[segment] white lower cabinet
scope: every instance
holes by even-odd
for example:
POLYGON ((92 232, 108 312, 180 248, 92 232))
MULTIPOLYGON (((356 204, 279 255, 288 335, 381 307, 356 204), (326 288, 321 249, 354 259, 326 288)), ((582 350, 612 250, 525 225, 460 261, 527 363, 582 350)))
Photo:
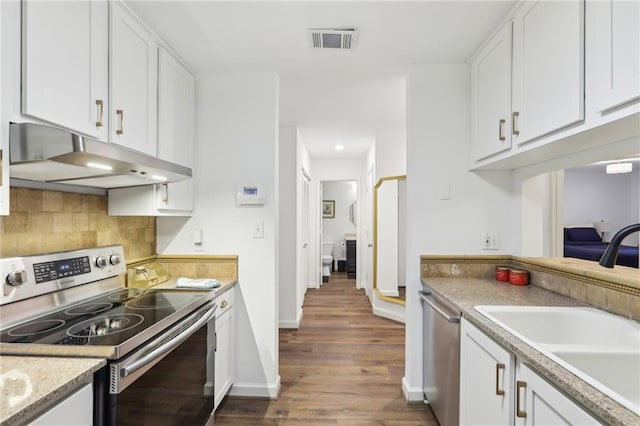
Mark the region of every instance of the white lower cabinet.
POLYGON ((460 424, 465 425, 514 425, 518 426, 541 425, 594 425, 601 424, 568 397, 523 363, 517 361, 515 356, 463 318, 461 323, 460 400, 460 424))
POLYGON ((29 425, 58 426, 84 426, 93 424, 93 385, 90 383, 84 386, 37 418, 29 425))
POLYGON ((218 407, 220 403, 232 386, 234 378, 234 322, 233 317, 234 287, 216 298, 218 306, 216 314, 215 359, 214 396, 214 411, 218 407))

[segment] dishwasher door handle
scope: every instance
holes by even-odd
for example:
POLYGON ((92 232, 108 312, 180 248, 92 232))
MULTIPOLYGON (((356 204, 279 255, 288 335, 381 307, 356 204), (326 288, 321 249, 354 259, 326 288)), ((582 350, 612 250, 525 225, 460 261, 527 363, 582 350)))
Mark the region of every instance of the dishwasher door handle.
POLYGON ((460 315, 451 315, 444 310, 443 307, 439 306, 437 302, 431 296, 431 292, 425 291, 419 291, 420 298, 425 302, 431 306, 434 310, 436 312, 450 323, 460 323, 460 315))

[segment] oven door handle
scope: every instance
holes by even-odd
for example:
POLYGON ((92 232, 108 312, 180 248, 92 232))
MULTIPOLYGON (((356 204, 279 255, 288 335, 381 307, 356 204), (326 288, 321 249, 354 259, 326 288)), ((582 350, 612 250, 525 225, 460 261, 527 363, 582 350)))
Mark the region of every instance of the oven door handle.
POLYGON ((214 301, 210 302, 189 318, 192 319, 207 311, 202 317, 179 334, 170 340, 147 353, 142 357, 132 362, 128 365, 122 365, 120 375, 125 378, 154 360, 163 357, 185 341, 194 333, 210 320, 215 314, 216 305, 214 301))

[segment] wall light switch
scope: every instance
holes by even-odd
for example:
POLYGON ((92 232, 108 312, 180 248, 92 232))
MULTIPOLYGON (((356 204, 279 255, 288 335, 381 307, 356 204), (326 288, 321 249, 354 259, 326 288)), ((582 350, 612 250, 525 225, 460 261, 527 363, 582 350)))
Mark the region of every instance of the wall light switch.
POLYGON ((254 225, 253 230, 253 238, 264 238, 264 222, 258 222, 254 225))
POLYGON ((194 229, 193 232, 192 237, 194 248, 194 250, 199 251, 200 251, 204 250, 203 231, 202 229, 194 229))

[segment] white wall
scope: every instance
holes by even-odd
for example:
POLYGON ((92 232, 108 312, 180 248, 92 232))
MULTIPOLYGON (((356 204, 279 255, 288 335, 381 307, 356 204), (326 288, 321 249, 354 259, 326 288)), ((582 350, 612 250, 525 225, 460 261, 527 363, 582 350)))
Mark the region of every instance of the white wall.
POLYGON ((406 174, 407 154, 406 132, 379 131, 376 135, 375 147, 376 175, 376 181, 382 177, 396 176, 406 174))
MULTIPOLYGON (((638 206, 638 182, 640 178, 640 171, 636 169, 632 173, 622 174, 606 174, 602 170, 592 171, 573 170, 569 169, 565 170, 564 189, 564 221, 565 225, 589 224, 603 220, 609 224, 611 231, 605 235, 607 242, 616 231, 628 225, 640 222, 640 214, 638 206)), ((638 245, 638 234, 632 234, 623 241, 625 245, 638 245)))
POLYGON ((297 203, 297 129, 293 127, 280 127, 279 158, 279 202, 280 222, 277 260, 279 267, 279 281, 278 285, 279 303, 279 327, 296 327, 302 306, 298 306, 297 265, 297 228, 291 225, 297 223, 298 208, 297 203))
POLYGON ((357 181, 326 181, 322 183, 322 192, 324 200, 331 200, 335 201, 335 218, 322 218, 322 242, 333 241, 333 255, 335 260, 346 260, 346 245, 341 244, 345 242, 345 234, 350 233, 356 233, 357 227, 350 221, 350 206, 357 201, 358 196, 357 189, 357 181))
POLYGON ((235 309, 236 326, 235 369, 235 381, 231 393, 240 395, 276 397, 280 383, 278 368, 278 265, 276 261, 278 226, 278 75, 273 73, 206 74, 196 78, 194 193, 195 204, 193 218, 157 218, 158 254, 235 254, 239 256, 239 283, 236 288, 235 309), (266 204, 262 206, 237 206, 235 200, 235 187, 248 184, 262 186, 266 192, 266 204), (204 251, 195 252, 191 240, 193 229, 202 229, 204 233, 204 251), (253 238, 253 229, 257 223, 264 223, 264 239, 253 238))
POLYGON ((408 70, 407 89, 407 244, 406 366, 403 388, 410 400, 422 400, 422 311, 416 293, 421 289, 419 263, 421 254, 489 254, 514 253, 519 242, 513 217, 516 211, 511 194, 511 177, 509 172, 492 172, 476 173, 468 171, 469 133, 468 122, 468 77, 466 64, 438 64, 412 67, 408 70), (489 252, 480 250, 481 236, 486 231, 500 234, 500 250, 489 252), (450 187, 450 199, 441 199, 441 192, 450 187))

